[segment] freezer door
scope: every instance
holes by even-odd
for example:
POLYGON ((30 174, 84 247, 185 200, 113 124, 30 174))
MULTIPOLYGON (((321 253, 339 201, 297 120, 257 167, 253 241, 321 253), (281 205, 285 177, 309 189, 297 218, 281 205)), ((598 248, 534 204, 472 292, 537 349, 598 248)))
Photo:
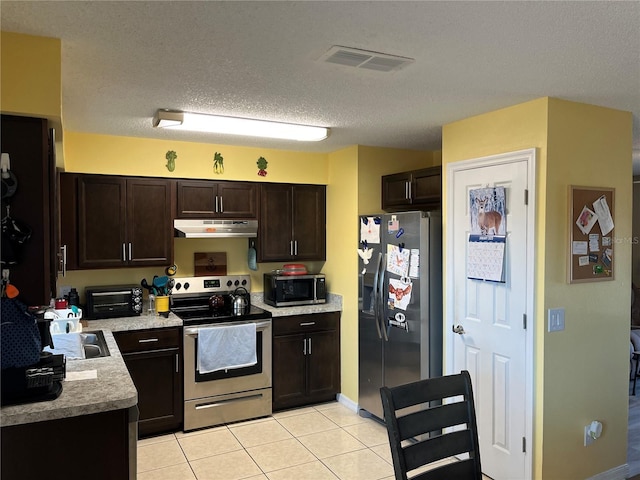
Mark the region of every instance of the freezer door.
POLYGON ((359 386, 358 399, 359 407, 366 410, 381 419, 383 418, 382 405, 379 391, 383 384, 383 376, 382 367, 383 363, 382 352, 382 341, 379 336, 375 316, 361 312, 359 314, 359 386))

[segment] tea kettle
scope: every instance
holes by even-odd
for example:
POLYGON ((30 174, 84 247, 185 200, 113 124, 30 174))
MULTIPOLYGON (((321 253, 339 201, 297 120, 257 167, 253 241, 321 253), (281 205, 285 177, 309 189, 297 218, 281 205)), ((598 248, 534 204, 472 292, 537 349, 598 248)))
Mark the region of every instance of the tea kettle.
POLYGON ((246 311, 250 305, 250 301, 249 292, 243 287, 237 287, 231 295, 232 313, 236 316, 242 315, 246 313, 246 311))

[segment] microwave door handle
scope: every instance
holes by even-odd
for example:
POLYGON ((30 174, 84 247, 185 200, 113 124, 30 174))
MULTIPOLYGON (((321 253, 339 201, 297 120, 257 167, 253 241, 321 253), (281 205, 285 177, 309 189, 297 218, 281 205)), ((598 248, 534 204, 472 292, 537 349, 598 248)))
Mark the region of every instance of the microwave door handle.
POLYGON ((117 295, 130 294, 132 290, 121 290, 123 291, 119 291, 99 292, 95 292, 91 293, 92 296, 97 297, 108 296, 117 295))

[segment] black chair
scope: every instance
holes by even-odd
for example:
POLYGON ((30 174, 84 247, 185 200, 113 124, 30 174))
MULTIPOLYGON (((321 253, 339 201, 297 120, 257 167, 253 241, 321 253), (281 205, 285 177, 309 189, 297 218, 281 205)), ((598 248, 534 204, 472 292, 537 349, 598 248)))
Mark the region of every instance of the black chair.
POLYGON ((476 419, 471 380, 468 372, 464 370, 459 374, 433 378, 391 388, 381 387, 381 394, 385 421, 388 433, 396 480, 408 480, 407 474, 413 470, 420 469, 411 480, 421 480, 482 479, 476 419), (438 462, 465 453, 469 454, 467 459, 438 462), (446 404, 445 399, 462 396, 462 400, 446 404), (458 427, 450 431, 442 431, 449 427, 458 427), (407 412, 399 412, 405 408, 407 412))

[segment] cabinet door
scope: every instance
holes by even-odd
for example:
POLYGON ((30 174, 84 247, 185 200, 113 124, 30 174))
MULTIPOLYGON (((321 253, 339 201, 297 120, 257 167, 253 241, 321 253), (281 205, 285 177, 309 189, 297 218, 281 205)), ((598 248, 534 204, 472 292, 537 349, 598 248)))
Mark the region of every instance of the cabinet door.
POLYGON ((305 346, 306 338, 304 334, 273 336, 273 370, 272 374, 273 390, 273 409, 280 409, 305 403, 306 391, 306 369, 305 346))
POLYGON ((405 207, 410 204, 409 190, 411 181, 411 174, 407 171, 406 173, 402 173, 384 176, 382 178, 382 209, 384 210, 397 208, 398 207, 405 207))
POLYGON ((424 169, 413 172, 412 193, 412 202, 414 205, 427 206, 435 206, 436 208, 440 205, 441 197, 441 167, 431 167, 433 168, 424 169))
MULTIPOLYGON (((52 218, 50 208, 52 201, 52 160, 49 155, 49 143, 46 119, 2 115, 0 132, 1 136, 2 153, 10 155, 11 167, 10 171, 15 177, 16 192, 2 200, 2 219, 7 215, 17 223, 23 231, 30 230, 31 238, 23 244, 2 240, 2 260, 7 263, 1 268, 10 268, 10 281, 20 289, 22 299, 26 304, 35 305, 48 304, 55 292, 55 271, 51 269, 52 258, 57 252, 51 250, 52 239, 52 218)), ((2 194, 8 193, 5 189, 5 184, 14 185, 14 178, 3 180, 2 194)))
POLYGON ((269 184, 262 184, 260 202, 261 206, 259 228, 259 247, 258 251, 259 261, 263 262, 292 260, 293 256, 292 231, 292 190, 291 185, 269 184))
POLYGON ((124 178, 96 175, 81 175, 78 179, 78 206, 79 210, 78 221, 78 263, 80 268, 113 268, 125 265, 127 256, 126 247, 126 213, 125 209, 126 195, 126 184, 124 178))
POLYGON ((182 385, 179 374, 180 368, 179 348, 124 354, 123 358, 138 392, 139 424, 139 436, 145 436, 179 428, 182 421, 182 385))
POLYGON ((170 263, 172 246, 173 229, 171 214, 171 181, 163 179, 129 178, 125 181, 127 186, 126 217, 127 221, 126 238, 127 260, 130 266, 147 265, 166 265, 170 263))
POLYGON ((216 207, 215 203, 217 192, 216 182, 207 181, 177 181, 177 201, 178 209, 177 214, 178 218, 212 218, 216 216, 216 207))
POLYGON ((311 400, 319 402, 332 399, 340 390, 340 369, 339 334, 334 330, 316 332, 309 335, 307 340, 308 382, 308 387, 307 392, 311 400))
POLYGON ((326 187, 311 185, 293 185, 293 226, 294 260, 325 260, 326 256, 326 187))
POLYGON ((254 183, 242 182, 220 182, 218 186, 217 192, 219 200, 219 212, 218 216, 224 218, 239 218, 258 219, 257 197, 258 185, 254 183))

